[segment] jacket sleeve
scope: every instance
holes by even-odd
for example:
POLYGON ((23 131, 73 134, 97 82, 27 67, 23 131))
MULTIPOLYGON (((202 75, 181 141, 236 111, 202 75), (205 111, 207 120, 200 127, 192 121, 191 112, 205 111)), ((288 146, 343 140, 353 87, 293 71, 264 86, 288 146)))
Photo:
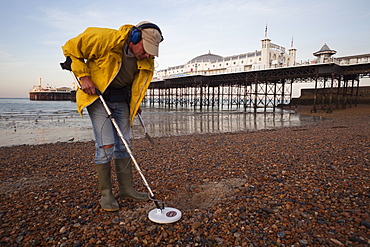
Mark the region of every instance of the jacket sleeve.
POLYGON ((79 78, 86 76, 90 76, 90 70, 86 63, 86 60, 93 59, 99 59, 107 50, 101 48, 108 44, 101 43, 107 39, 102 39, 103 34, 102 29, 98 28, 87 28, 85 31, 76 37, 69 40, 66 43, 62 48, 63 52, 66 57, 70 57, 72 61, 71 68, 74 74, 79 78))

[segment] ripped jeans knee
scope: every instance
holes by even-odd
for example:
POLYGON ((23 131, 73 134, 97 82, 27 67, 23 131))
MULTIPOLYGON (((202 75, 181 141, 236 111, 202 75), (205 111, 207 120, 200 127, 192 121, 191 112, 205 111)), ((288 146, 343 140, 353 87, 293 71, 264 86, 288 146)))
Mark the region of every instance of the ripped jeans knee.
MULTIPOLYGON (((95 145, 96 150, 95 153, 95 160, 94 160, 96 164, 104 164, 110 162, 113 157, 116 159, 130 157, 126 150, 122 142, 118 136, 115 129, 107 115, 106 111, 101 103, 97 100, 87 108, 92 124, 96 144, 95 145)), ((127 103, 123 102, 114 103, 106 102, 110 109, 125 139, 129 145, 130 134, 130 130, 129 109, 127 103)))
POLYGON ((110 162, 112 159, 114 151, 114 144, 110 145, 100 146, 96 145, 95 160, 94 160, 96 164, 104 164, 110 162))

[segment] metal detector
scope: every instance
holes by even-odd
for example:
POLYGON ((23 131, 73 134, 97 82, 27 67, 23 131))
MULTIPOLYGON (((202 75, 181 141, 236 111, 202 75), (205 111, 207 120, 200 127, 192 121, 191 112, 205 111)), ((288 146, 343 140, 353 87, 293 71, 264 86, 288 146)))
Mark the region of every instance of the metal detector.
MULTIPOLYGON (((96 88, 96 92, 101 102, 105 109, 109 119, 110 119, 118 135, 123 143, 133 162, 136 169, 139 173, 142 179, 150 194, 149 198, 155 203, 156 209, 151 210, 148 215, 148 218, 153 222, 162 224, 171 223, 178 221, 182 217, 182 213, 177 209, 170 207, 165 207, 163 202, 156 199, 148 183, 137 162, 130 148, 113 116, 112 115, 110 110, 103 97, 101 92, 96 88)), ((69 70, 77 82, 77 86, 81 89, 81 86, 78 79, 71 70, 71 66, 72 60, 68 56, 64 63, 60 63, 61 67, 65 70, 69 70)), ((139 120, 143 125, 142 121, 141 116, 139 116, 139 120)))
POLYGON ((150 211, 148 216, 151 221, 162 224, 171 223, 178 221, 182 215, 181 211, 177 209, 169 207, 165 207, 163 202, 156 200, 152 191, 136 160, 129 147, 129 146, 122 133, 112 114, 101 93, 97 88, 96 90, 97 94, 107 113, 109 119, 110 119, 116 130, 118 135, 123 143, 133 162, 136 169, 139 173, 142 179, 150 194, 149 198, 154 201, 157 208, 150 211))

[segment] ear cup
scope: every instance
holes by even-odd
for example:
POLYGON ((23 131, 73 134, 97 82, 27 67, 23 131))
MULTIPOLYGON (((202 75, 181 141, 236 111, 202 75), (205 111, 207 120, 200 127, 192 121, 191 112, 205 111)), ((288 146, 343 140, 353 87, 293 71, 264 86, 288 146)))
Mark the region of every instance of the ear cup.
POLYGON ((137 28, 133 28, 132 32, 131 30, 131 35, 130 40, 134 45, 135 43, 135 45, 139 43, 142 37, 141 38, 142 34, 141 36, 141 30, 137 28))

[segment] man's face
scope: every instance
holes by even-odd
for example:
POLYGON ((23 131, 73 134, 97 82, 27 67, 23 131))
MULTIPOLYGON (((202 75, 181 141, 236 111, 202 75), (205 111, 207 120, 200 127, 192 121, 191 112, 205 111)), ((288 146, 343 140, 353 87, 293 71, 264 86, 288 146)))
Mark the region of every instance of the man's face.
POLYGON ((130 48, 132 52, 138 60, 142 60, 147 58, 150 57, 150 53, 149 55, 145 50, 143 45, 143 41, 141 40, 140 42, 135 45, 135 44, 130 43, 130 48))

